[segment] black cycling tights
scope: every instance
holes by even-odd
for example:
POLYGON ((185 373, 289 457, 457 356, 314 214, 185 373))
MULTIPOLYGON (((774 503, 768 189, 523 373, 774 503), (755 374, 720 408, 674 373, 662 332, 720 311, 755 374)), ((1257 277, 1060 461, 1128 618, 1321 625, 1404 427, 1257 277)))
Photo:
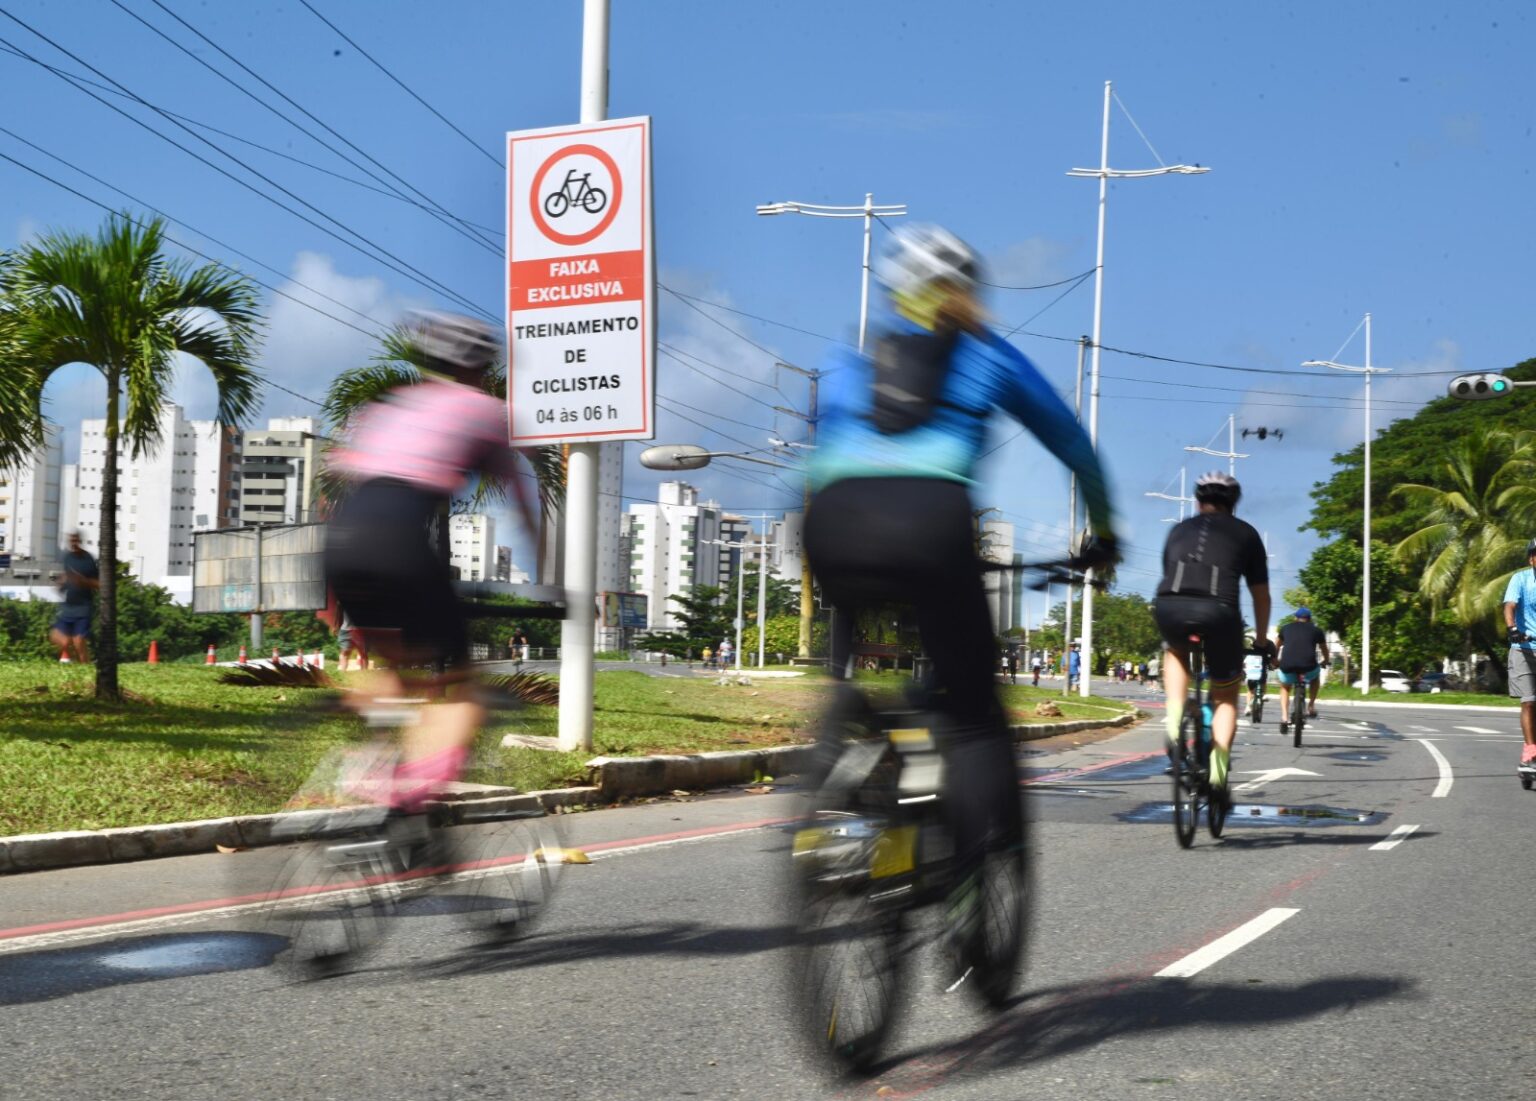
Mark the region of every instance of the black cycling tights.
POLYGON ((935 685, 943 694, 943 707, 953 720, 941 741, 948 776, 946 806, 962 867, 972 866, 987 847, 1011 847, 1023 842, 1023 817, 1011 735, 994 687, 995 647, 992 623, 974 541, 972 505, 965 485, 934 478, 859 478, 834 483, 814 496, 806 523, 805 548, 822 589, 836 610, 831 657, 834 676, 847 677, 855 616, 860 610, 896 604, 915 608, 924 649, 933 662, 935 685))

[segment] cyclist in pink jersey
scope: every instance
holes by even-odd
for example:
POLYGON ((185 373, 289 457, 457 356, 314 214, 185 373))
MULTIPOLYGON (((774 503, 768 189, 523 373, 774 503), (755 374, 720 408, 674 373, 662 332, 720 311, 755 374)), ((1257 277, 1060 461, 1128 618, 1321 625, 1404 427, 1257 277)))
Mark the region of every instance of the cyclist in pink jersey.
MULTIPOLYGON (((504 405, 478 386, 500 351, 500 338, 489 326, 465 317, 425 313, 414 318, 414 340, 426 378, 420 383, 396 388, 361 413, 346 443, 330 457, 330 467, 353 485, 329 524, 325 552, 326 579, 353 626, 365 630, 371 649, 393 667, 435 665, 449 684, 467 679, 469 659, 467 623, 453 587, 449 564, 432 545, 430 525, 446 521, 448 503, 478 471, 503 476, 512 487, 525 519, 531 516, 508 443, 504 405)), ((484 715, 482 706, 471 700, 450 698, 423 710, 421 719, 404 734, 391 804, 403 812, 418 811, 437 786, 458 776, 484 715)), ((362 694, 365 708, 380 698, 403 695, 400 678, 392 671, 379 674, 362 694)))

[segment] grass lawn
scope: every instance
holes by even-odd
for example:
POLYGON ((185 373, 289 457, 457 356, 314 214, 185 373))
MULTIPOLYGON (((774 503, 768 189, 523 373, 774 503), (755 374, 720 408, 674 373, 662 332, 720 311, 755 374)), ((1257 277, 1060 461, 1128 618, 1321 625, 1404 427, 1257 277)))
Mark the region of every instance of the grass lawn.
MULTIPOLYGON (((275 811, 285 805, 331 748, 368 737, 360 723, 350 718, 309 713, 303 705, 318 695, 313 690, 233 687, 217 684, 214 671, 198 666, 123 665, 120 679, 131 699, 119 706, 100 705, 92 698, 94 671, 89 667, 36 663, 6 663, 0 674, 0 834, 101 828, 275 811)), ((725 686, 705 678, 653 678, 637 672, 612 671, 597 674, 594 753, 499 747, 505 732, 554 736, 558 727, 555 707, 492 714, 467 779, 534 790, 586 781, 585 761, 594 755, 682 753, 806 742, 828 681, 820 675, 725 686)), ((1056 699, 1066 718, 1107 717, 1128 709, 1120 700, 1065 701, 1050 691, 1021 686, 1002 689, 1015 722, 1052 721, 1032 715, 1039 698, 1056 699)), ((869 682, 898 687, 903 681, 888 673, 869 682)))
MULTIPOLYGON (((1358 689, 1349 688, 1342 684, 1325 685, 1318 694, 1321 700, 1356 700, 1453 706, 1460 705, 1496 706, 1518 708, 1520 700, 1504 695, 1465 692, 1417 693, 1388 692, 1379 688, 1372 688, 1367 695, 1362 695, 1358 689)), ((1272 695, 1278 691, 1278 686, 1272 682, 1267 691, 1272 695)))

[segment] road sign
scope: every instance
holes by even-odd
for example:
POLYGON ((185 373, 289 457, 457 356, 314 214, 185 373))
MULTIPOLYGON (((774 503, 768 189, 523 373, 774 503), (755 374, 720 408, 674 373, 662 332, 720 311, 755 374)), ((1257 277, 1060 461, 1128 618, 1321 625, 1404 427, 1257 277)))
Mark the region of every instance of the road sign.
POLYGON ((601 596, 602 625, 607 628, 644 629, 648 627, 648 597, 643 594, 634 593, 604 592, 601 596))
POLYGON ((655 305, 649 117, 641 117, 507 134, 508 345, 508 390, 510 442, 525 445, 653 438, 655 305))

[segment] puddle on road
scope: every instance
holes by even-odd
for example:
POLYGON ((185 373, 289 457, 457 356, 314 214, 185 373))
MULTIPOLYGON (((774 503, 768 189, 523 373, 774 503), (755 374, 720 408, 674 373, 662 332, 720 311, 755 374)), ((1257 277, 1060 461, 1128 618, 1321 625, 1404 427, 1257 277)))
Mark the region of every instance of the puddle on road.
POLYGON ((53 999, 124 984, 221 973, 266 967, 287 945, 286 938, 265 933, 215 932, 194 934, 159 934, 68 948, 19 953, 0 958, 0 1005, 22 1004, 53 999))
POLYGON ((1389 755, 1376 751, 1366 751, 1347 750, 1322 755, 1329 758, 1349 762, 1377 762, 1387 760, 1389 755))
MULTIPOLYGON (((1248 804, 1236 804, 1228 817, 1228 825, 1264 827, 1321 827, 1374 825, 1384 820, 1386 813, 1317 805, 1291 806, 1248 804)), ((1174 812, 1170 803, 1144 803, 1133 810, 1116 815, 1121 821, 1135 824, 1170 823, 1174 812)))

